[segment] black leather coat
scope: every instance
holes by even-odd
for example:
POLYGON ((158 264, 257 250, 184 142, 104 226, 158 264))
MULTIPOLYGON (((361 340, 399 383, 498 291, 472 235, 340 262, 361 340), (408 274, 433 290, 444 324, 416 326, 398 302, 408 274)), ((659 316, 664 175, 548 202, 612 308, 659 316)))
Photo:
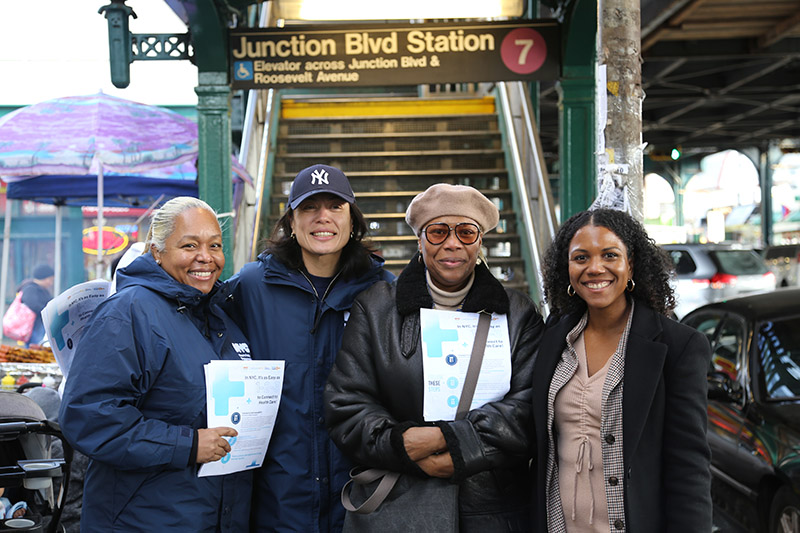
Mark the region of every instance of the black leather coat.
POLYGON ((391 470, 422 477, 427 476, 405 453, 402 434, 409 426, 438 425, 442 430, 455 466, 453 481, 460 484, 459 497, 461 531, 526 531, 530 527, 526 516, 530 486, 529 472, 531 419, 531 375, 535 354, 543 328, 542 318, 530 298, 517 291, 503 288, 484 265, 477 265, 475 281, 463 305, 463 312, 488 311, 508 315, 512 365, 511 387, 504 399, 470 411, 464 420, 428 423, 423 420, 423 377, 419 308, 433 308, 433 302, 426 285, 425 270, 415 257, 394 283, 378 282, 359 296, 354 303, 340 350, 325 389, 326 422, 332 439, 345 455, 360 465, 391 470))

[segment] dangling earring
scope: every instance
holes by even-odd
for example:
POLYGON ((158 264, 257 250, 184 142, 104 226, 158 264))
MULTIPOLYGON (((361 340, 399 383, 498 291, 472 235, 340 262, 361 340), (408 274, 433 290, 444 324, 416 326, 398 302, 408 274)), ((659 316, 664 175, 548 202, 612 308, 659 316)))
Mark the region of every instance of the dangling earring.
POLYGON ((572 284, 568 284, 566 291, 569 297, 571 297, 575 295, 576 293, 574 289, 571 285, 572 284))
POLYGON ((631 278, 630 277, 626 284, 626 290, 629 292, 633 292, 633 291, 635 288, 635 281, 631 278))
POLYGON ((353 239, 354 237, 354 233, 352 230, 350 234, 350 239, 353 239))

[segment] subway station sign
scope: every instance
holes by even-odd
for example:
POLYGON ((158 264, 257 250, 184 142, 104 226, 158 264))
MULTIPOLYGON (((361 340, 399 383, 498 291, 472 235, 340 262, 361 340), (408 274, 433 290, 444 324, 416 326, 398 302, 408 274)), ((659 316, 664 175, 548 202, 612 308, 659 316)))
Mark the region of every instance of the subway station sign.
POLYGON ((337 26, 293 26, 281 29, 275 28, 232 30, 230 44, 232 72, 231 76, 233 89, 415 85, 420 84, 557 79, 559 75, 559 28, 556 20, 507 22, 337 26))

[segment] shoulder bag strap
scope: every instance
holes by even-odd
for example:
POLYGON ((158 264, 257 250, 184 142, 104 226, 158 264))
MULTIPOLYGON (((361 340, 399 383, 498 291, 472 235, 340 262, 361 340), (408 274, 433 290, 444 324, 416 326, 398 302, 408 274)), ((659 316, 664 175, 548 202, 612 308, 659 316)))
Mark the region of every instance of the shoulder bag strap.
POLYGON ((491 315, 481 311, 468 367, 459 401, 455 418, 457 420, 463 419, 470 410, 480 371, 491 322, 491 315))

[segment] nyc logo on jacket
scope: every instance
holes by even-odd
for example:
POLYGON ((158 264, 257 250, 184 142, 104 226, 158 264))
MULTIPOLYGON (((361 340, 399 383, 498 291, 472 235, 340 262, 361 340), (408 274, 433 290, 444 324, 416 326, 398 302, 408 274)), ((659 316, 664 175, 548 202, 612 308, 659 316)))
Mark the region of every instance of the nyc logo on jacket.
POLYGON ((242 360, 251 360, 250 349, 248 343, 242 342, 236 343, 238 342, 232 342, 231 344, 233 348, 242 360))

